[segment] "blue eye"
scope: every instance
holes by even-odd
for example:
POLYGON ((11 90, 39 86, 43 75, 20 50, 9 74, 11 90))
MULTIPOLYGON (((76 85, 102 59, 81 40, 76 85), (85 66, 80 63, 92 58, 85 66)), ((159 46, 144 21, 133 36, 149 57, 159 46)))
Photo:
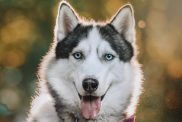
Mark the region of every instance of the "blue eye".
POLYGON ((105 62, 106 61, 110 61, 114 59, 116 57, 114 55, 110 54, 105 54, 104 57, 105 62))
POLYGON ((72 54, 75 59, 80 60, 84 58, 83 54, 80 52, 76 52, 72 54))

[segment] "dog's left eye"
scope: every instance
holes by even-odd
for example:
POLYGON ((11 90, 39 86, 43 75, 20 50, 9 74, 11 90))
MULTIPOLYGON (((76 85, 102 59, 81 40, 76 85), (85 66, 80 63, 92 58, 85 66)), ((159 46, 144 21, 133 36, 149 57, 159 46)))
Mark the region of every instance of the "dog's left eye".
POLYGON ((103 57, 105 61, 110 61, 114 59, 116 57, 114 55, 110 54, 105 54, 103 57))
POLYGON ((76 52, 72 54, 75 59, 79 60, 83 59, 84 56, 83 55, 81 52, 76 52))

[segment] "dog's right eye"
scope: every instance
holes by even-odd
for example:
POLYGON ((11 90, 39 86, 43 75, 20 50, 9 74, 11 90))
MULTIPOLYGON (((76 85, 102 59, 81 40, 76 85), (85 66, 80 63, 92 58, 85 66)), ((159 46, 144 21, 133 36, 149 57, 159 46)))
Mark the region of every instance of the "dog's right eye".
POLYGON ((75 59, 80 60, 84 58, 83 53, 79 52, 76 52, 72 54, 75 59))
POLYGON ((116 57, 114 55, 110 54, 105 54, 103 57, 105 61, 110 61, 114 59, 116 57))

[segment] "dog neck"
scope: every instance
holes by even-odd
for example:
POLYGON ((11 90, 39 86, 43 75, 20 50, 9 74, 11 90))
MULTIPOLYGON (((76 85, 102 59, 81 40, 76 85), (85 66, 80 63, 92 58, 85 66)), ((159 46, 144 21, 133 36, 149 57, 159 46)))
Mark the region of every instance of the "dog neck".
MULTIPOLYGON (((61 122, 62 121, 63 121, 67 118, 71 119, 70 120, 70 121, 77 122, 84 122, 82 121, 86 122, 88 120, 86 120, 80 116, 81 115, 77 112, 73 112, 75 111, 67 112, 71 110, 69 110, 67 109, 71 106, 68 106, 64 105, 58 96, 59 96, 56 92, 56 90, 55 92, 47 81, 47 87, 48 85, 49 92, 55 101, 55 102, 54 106, 57 114, 61 122), (64 117, 67 116, 66 118, 63 118, 63 116, 64 114, 64 117)), ((124 121, 122 122, 135 122, 135 118, 136 117, 132 116, 128 118, 125 117, 127 116, 122 116, 123 119, 124 117, 124 121)))

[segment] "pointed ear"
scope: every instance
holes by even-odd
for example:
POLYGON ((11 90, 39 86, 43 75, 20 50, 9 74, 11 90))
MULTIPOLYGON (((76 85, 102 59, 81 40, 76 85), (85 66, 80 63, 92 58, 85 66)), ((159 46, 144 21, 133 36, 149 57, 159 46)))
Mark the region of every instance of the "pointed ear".
POLYGON ((114 16, 111 21, 111 26, 112 24, 115 28, 127 41, 132 42, 135 40, 135 22, 133 8, 130 4, 126 4, 126 5, 119 9, 119 11, 114 16))
POLYGON ((55 30, 55 35, 58 41, 60 41, 68 35, 78 24, 78 17, 76 13, 72 8, 67 2, 61 2, 60 5, 58 13, 56 25, 55 30))

